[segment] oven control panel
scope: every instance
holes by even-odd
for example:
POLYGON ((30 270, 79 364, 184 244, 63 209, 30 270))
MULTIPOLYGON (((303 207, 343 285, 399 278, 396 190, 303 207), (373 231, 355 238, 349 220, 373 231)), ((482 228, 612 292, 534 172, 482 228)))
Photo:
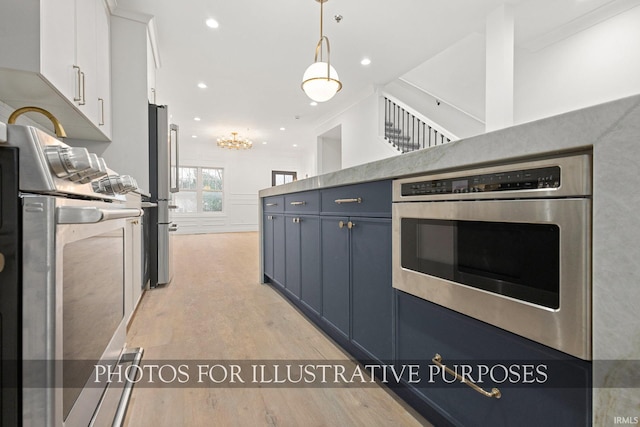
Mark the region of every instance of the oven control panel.
POLYGON ((418 196, 444 194, 471 193, 527 190, 540 189, 551 189, 560 187, 560 167, 556 166, 545 167, 472 175, 405 183, 401 184, 401 196, 418 196))

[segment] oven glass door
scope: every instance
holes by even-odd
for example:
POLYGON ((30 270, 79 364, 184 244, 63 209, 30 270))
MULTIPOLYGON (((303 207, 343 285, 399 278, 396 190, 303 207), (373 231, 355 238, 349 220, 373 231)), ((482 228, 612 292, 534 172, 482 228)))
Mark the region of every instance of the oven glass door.
POLYGON ((118 227, 65 244, 62 250, 63 294, 62 338, 63 360, 63 415, 66 420, 81 393, 85 384, 90 381, 96 365, 101 359, 124 317, 124 228, 118 227))
POLYGON ((554 224, 541 224, 408 218, 401 218, 401 267, 505 296, 555 309, 559 308, 560 264, 560 228, 554 224))

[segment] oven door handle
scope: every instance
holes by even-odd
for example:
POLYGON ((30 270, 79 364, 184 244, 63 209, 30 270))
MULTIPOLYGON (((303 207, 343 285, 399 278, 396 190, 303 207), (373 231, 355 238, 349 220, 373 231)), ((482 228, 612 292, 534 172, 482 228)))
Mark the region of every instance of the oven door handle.
POLYGON ((136 208, 127 208, 105 209, 94 207, 61 206, 57 208, 57 224, 89 224, 103 222, 109 220, 139 217, 143 215, 143 210, 136 208))

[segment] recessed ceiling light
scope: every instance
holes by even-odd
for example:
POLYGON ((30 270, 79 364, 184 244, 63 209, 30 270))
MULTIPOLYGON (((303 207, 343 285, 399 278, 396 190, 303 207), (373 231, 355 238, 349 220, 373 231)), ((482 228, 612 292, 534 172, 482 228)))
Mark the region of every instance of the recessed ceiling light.
POLYGON ((200 121, 202 119, 199 117, 194 117, 195 122, 196 121, 200 121))
POLYGON ((217 28, 219 27, 219 23, 214 19, 212 18, 210 18, 206 20, 206 25, 211 28, 217 28))
POLYGON ((197 84, 197 86, 202 89, 208 88, 207 87, 207 85, 205 83, 201 82, 197 84))
POLYGON ((366 66, 371 64, 371 60, 368 58, 363 58, 360 63, 362 64, 360 65, 366 66))
POLYGON ((262 143, 263 145, 267 145, 267 141, 263 141, 262 143))
POLYGON ((287 130, 283 127, 281 127, 280 130, 282 131, 287 130))
POLYGON ((311 101, 313 102, 310 102, 310 106, 316 106, 319 104, 315 101, 311 101))
POLYGON ((192 138, 195 138, 193 139, 197 138, 197 135, 192 135, 192 138))
POLYGON ((293 144, 293 147, 297 147, 298 145, 297 144, 293 144))

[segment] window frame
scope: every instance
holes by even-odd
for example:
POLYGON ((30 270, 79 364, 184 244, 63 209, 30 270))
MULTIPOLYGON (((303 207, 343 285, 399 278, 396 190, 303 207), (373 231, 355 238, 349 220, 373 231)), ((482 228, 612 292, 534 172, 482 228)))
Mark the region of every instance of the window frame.
POLYGON ((175 197, 176 194, 185 193, 195 193, 196 201, 196 212, 182 212, 176 211, 175 215, 221 215, 225 214, 225 170, 223 167, 207 166, 201 166, 181 165, 178 169, 178 178, 179 192, 172 194, 172 203, 177 204, 175 197), (204 180, 203 171, 204 169, 215 170, 219 170, 221 177, 221 186, 220 190, 214 189, 209 190, 204 188, 204 180), (221 205, 221 211, 204 211, 204 193, 220 193, 221 205), (195 189, 185 189, 181 186, 182 182, 181 177, 183 169, 196 169, 196 178, 195 189))
POLYGON ((292 182, 298 181, 297 180, 297 172, 295 171, 282 171, 272 170, 272 186, 276 186, 276 179, 277 175, 293 176, 292 177, 292 182))

